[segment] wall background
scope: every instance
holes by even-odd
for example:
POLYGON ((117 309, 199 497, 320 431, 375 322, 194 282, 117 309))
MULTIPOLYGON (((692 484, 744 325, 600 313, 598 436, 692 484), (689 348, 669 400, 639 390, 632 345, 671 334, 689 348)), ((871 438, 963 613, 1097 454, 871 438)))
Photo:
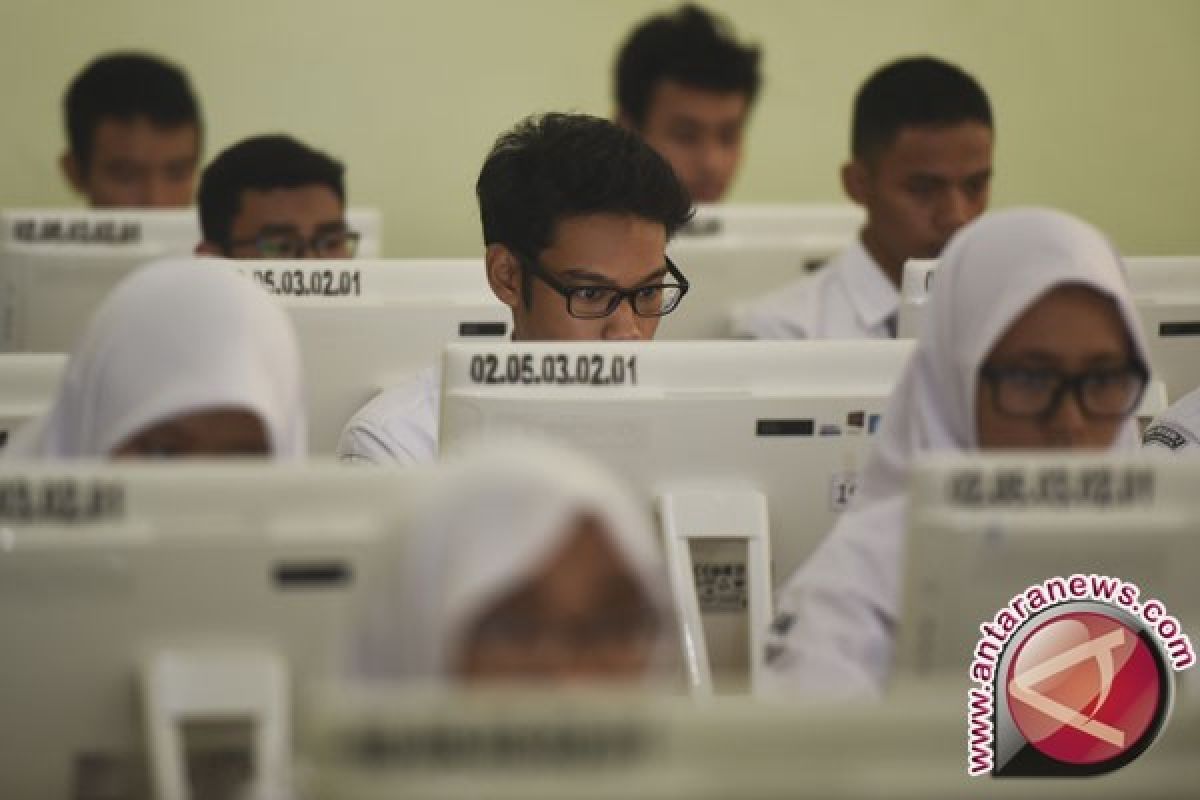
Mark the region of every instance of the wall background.
MULTIPOLYGON (((101 4, 61 0, 11 0, 0 15, 0 206, 76 204, 58 173, 56 160, 64 145, 60 104, 65 86, 77 70, 98 53, 123 47, 154 50, 186 66, 201 97, 208 126, 207 157, 244 135, 285 129, 347 162, 352 203, 382 208, 387 228, 385 251, 390 256, 454 256, 478 253, 479 234, 472 190, 476 173, 494 136, 521 116, 537 110, 573 109, 606 115, 612 111, 610 72, 615 50, 629 28, 644 15, 674 4, 639 0, 373 0, 106 0, 101 4)), ((1074 211, 1104 228, 1127 254, 1200 253, 1200 1, 1186 0, 707 0, 709 6, 730 15, 740 35, 765 46, 765 87, 749 132, 747 158, 732 199, 745 202, 840 202, 837 168, 845 157, 853 91, 876 66, 899 55, 926 52, 957 62, 979 78, 992 97, 998 128, 994 205, 1050 204, 1074 211)))

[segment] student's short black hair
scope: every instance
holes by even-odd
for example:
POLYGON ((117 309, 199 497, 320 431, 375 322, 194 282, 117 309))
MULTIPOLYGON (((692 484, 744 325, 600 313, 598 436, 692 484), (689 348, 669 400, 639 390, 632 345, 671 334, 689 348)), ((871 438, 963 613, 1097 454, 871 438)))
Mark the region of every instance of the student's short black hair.
POLYGON ((103 119, 112 118, 127 121, 143 116, 160 128, 176 128, 186 125, 195 125, 198 135, 202 133, 199 105, 186 74, 178 67, 152 55, 132 52, 105 55, 91 62, 70 84, 63 100, 69 148, 81 167, 86 170, 92 155, 95 130, 103 119))
POLYGON ((890 146, 904 127, 948 126, 966 122, 977 122, 989 128, 993 127, 992 111, 986 93, 975 79, 957 66, 932 57, 923 56, 902 59, 881 67, 865 82, 857 94, 854 106, 852 130, 852 152, 855 158, 870 158, 890 146))
POLYGON ((232 145, 216 157, 202 173, 197 200, 204 239, 225 249, 229 247, 233 222, 240 210, 242 192, 248 190, 291 189, 314 185, 324 186, 332 190, 344 207, 345 203, 344 166, 326 154, 311 148, 286 134, 272 134, 252 137, 232 145))
POLYGON ((476 186, 485 245, 501 244, 516 254, 535 259, 552 244, 558 223, 567 218, 602 213, 628 215, 663 225, 668 239, 691 219, 691 199, 667 162, 637 135, 605 119, 571 112, 527 117, 497 139, 482 168, 476 186))
POLYGON ((672 80, 689 87, 720 92, 737 92, 746 95, 748 103, 753 103, 762 84, 759 70, 760 52, 758 46, 742 45, 736 40, 727 22, 692 4, 684 4, 671 13, 652 16, 633 30, 620 49, 616 64, 616 98, 619 109, 637 126, 644 124, 653 92, 661 80, 672 80))

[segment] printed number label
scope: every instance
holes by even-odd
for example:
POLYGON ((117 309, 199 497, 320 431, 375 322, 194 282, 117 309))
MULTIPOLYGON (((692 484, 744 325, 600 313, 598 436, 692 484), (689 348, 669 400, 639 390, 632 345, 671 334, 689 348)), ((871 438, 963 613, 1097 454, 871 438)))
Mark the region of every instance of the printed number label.
POLYGON ((528 353, 507 355, 504 359, 494 354, 476 354, 470 361, 469 376, 472 383, 496 385, 567 385, 620 386, 637 384, 637 357, 618 355, 611 356, 594 354, 573 356, 549 354, 540 357, 528 353))
POLYGON ((857 474, 852 472, 836 473, 831 476, 830 487, 830 511, 843 512, 849 505, 856 490, 857 474))
POLYGON ((361 296, 361 270, 304 270, 300 269, 284 270, 255 269, 252 276, 263 288, 276 295, 299 297, 332 297, 361 296))
POLYGON ((102 482, 80 483, 65 479, 35 482, 20 479, 0 481, 0 521, 12 523, 80 523, 119 518, 124 514, 125 492, 121 484, 102 482))

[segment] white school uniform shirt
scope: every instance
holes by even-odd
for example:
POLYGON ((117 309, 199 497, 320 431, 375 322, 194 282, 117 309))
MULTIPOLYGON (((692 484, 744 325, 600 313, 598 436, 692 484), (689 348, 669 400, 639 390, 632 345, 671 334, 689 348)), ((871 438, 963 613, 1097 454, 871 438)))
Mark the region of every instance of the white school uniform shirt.
POLYGON ((437 461, 440 402, 440 369, 431 367, 417 373, 409 379, 383 391, 354 414, 341 433, 336 450, 337 456, 342 462, 381 465, 415 465, 437 461))
POLYGON ((1148 449, 1163 449, 1173 452, 1194 455, 1200 447, 1200 389, 1196 389, 1186 395, 1162 413, 1145 431, 1143 435, 1144 447, 1148 449))
POLYGON ((677 621, 668 589, 668 577, 652 518, 644 504, 616 476, 583 454, 547 440, 507 434, 474 439, 442 461, 437 480, 414 507, 407 535, 393 538, 382 553, 385 573, 363 601, 349 666, 356 677, 451 683, 467 637, 477 621, 529 578, 567 544, 581 515, 594 518, 646 596, 657 622, 656 646, 646 679, 665 677, 670 667, 678 667, 677 621))
POLYGON ((894 338, 901 294, 857 237, 848 248, 815 273, 801 278, 754 301, 739 313, 734 324, 734 336, 758 339, 873 339, 894 338))
POLYGON ((117 284, 97 309, 70 356, 56 397, 47 415, 19 430, 4 452, 5 459, 105 458, 138 432, 176 416, 213 409, 234 408, 257 414, 267 430, 272 457, 285 460, 303 459, 306 453, 307 427, 299 350, 291 322, 278 303, 255 283, 208 259, 167 259, 139 269, 117 284))
MULTIPOLYGON (((816 550, 784 586, 777 600, 778 613, 768 636, 769 688, 787 693, 832 696, 868 696, 880 693, 889 675, 899 612, 907 511, 907 484, 912 461, 926 453, 977 450, 975 401, 979 368, 1010 324, 1051 288, 1068 283, 1087 285, 1113 298, 1125 323, 1137 359, 1150 363, 1119 256, 1097 230, 1061 212, 1038 209, 1018 209, 987 214, 955 235, 942 258, 921 336, 887 407, 875 446, 862 474, 855 500, 816 550)), ((1128 421, 1113 448, 1130 451, 1139 445, 1135 422, 1128 421)))

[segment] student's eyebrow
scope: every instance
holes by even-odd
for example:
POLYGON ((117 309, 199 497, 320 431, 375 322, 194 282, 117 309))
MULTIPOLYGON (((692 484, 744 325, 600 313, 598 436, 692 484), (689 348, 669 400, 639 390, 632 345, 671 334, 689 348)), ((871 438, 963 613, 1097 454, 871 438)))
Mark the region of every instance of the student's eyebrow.
MULTIPOLYGON (((588 281, 609 286, 617 286, 616 282, 608 276, 582 268, 569 268, 560 273, 561 278, 574 278, 578 280, 588 281)), ((667 266, 663 266, 639 280, 635 285, 639 286, 663 278, 668 272, 667 266)))
POLYGON ((993 176, 993 170, 990 168, 968 175, 964 180, 964 182, 968 182, 988 180, 993 176))
POLYGON ((316 233, 335 232, 340 232, 347 229, 347 223, 343 220, 334 220, 319 224, 316 228, 316 233))
POLYGON ((258 235, 289 234, 298 234, 299 231, 296 225, 282 223, 266 224, 259 229, 258 235))

